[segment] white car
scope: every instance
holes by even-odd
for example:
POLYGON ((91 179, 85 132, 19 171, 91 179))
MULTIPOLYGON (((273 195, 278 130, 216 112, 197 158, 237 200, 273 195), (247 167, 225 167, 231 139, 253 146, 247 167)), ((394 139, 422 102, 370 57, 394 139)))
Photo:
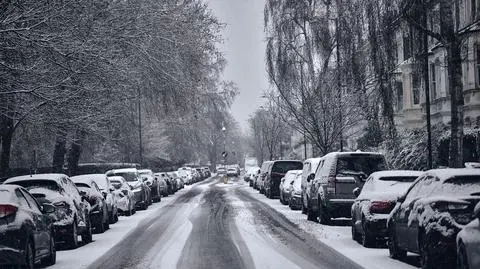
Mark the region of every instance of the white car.
POLYGON ((115 189, 114 193, 117 198, 117 204, 119 212, 127 216, 129 216, 135 213, 136 209, 135 205, 136 203, 134 194, 127 182, 123 177, 119 176, 111 176, 113 177, 108 177, 112 185, 115 189))
POLYGON ((475 207, 474 211, 475 219, 465 226, 459 233, 456 240, 457 244, 457 269, 467 269, 480 268, 480 202, 475 207))

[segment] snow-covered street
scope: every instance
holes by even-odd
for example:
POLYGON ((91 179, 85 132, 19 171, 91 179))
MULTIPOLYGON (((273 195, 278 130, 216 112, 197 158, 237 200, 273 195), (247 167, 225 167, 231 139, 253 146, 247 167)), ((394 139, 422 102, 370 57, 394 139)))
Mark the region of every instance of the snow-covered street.
POLYGON ((364 268, 372 269, 381 268, 417 268, 417 259, 413 256, 408 259, 411 264, 403 263, 389 258, 387 250, 383 248, 371 249, 364 248, 350 238, 350 228, 347 221, 338 221, 332 226, 326 226, 307 221, 300 211, 293 211, 276 200, 270 200, 259 194, 240 179, 235 179, 226 184, 214 177, 202 182, 189 186, 174 195, 165 198, 145 211, 141 211, 129 218, 123 217, 104 234, 94 235, 94 242, 76 249, 59 251, 57 265, 48 268, 69 268, 73 269, 88 268, 256 268, 364 268))

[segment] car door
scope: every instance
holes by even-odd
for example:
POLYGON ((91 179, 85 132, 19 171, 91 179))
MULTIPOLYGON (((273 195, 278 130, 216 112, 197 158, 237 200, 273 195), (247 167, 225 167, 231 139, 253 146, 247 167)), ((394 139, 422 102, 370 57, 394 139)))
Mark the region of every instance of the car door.
POLYGON ((355 220, 361 220, 362 218, 362 208, 363 206, 367 206, 370 202, 371 198, 371 194, 374 190, 373 191, 374 185, 374 178, 370 176, 366 181, 359 195, 355 200, 352 206, 352 216, 354 216, 355 220))
MULTIPOLYGON (((24 226, 25 231, 31 231, 35 242, 41 242, 41 227, 38 227, 41 220, 40 216, 33 211, 28 202, 22 193, 20 189, 15 189, 15 194, 20 207, 23 212, 28 216, 23 222, 22 226, 24 226)), ((43 250, 41 244, 35 244, 35 255, 42 255, 43 250)))
POLYGON ((38 234, 37 238, 35 242, 39 251, 40 255, 45 255, 49 254, 50 246, 50 238, 52 235, 50 229, 52 221, 50 216, 47 214, 43 214, 37 201, 26 191, 22 189, 22 193, 27 201, 32 212, 35 217, 35 222, 38 234))

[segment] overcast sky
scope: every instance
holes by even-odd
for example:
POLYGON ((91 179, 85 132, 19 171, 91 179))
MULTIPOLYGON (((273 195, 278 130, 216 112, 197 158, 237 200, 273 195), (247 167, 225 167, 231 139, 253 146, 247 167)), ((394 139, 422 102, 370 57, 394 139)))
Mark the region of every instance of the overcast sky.
POLYGON ((238 87, 240 92, 235 101, 232 108, 232 113, 239 123, 245 133, 248 129, 248 118, 264 101, 261 96, 268 86, 268 80, 265 68, 265 38, 263 30, 263 16, 264 0, 208 0, 209 5, 215 15, 223 22, 227 24, 224 33, 225 42, 222 48, 228 63, 224 75, 225 79, 234 81, 238 87))

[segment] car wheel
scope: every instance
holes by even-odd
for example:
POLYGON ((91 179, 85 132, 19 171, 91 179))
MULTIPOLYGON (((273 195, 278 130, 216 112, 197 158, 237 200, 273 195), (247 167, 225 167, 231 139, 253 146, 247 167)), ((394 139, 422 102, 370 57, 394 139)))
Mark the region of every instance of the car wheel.
POLYGON ((118 216, 118 210, 117 210, 114 216, 114 223, 117 223, 119 219, 118 216))
POLYGON ((25 264, 21 266, 21 268, 30 269, 34 269, 34 250, 33 252, 34 247, 30 240, 27 240, 26 244, 25 257, 25 264))
POLYGON ((327 225, 330 223, 331 219, 328 215, 325 208, 319 200, 319 208, 318 217, 320 224, 327 225))
MULTIPOLYGON (((99 224, 98 222, 95 226, 95 232, 98 233, 104 233, 105 231, 105 226, 102 220, 100 218, 99 224)), ((102 214, 103 216, 103 213, 102 214)))
POLYGON ((82 243, 87 244, 91 242, 92 242, 92 229, 90 220, 87 220, 87 225, 86 230, 82 235, 82 243))
POLYGON ((70 237, 67 241, 68 248, 75 249, 78 247, 78 228, 76 220, 74 220, 73 224, 72 222, 71 233, 70 237))
POLYGON ((353 219, 352 218, 351 224, 351 228, 352 240, 354 240, 354 241, 358 242, 361 240, 359 240, 360 238, 358 233, 357 232, 355 224, 356 221, 353 219))
POLYGON ((365 220, 362 220, 362 229, 363 231, 361 239, 362 239, 362 245, 367 248, 370 248, 374 246, 375 240, 369 233, 369 232, 365 225, 365 220))
POLYGON ((317 212, 313 211, 315 210, 309 209, 311 208, 310 206, 307 210, 307 220, 311 221, 318 222, 318 217, 317 212))
POLYGON ((56 250, 55 241, 53 236, 53 232, 51 233, 50 244, 50 251, 49 256, 42 260, 42 264, 46 266, 51 266, 55 264, 56 262, 56 250))
POLYGON ((438 259, 435 258, 428 243, 428 239, 424 238, 426 237, 424 233, 422 234, 421 234, 418 240, 419 240, 420 256, 420 264, 422 269, 433 269, 438 267, 437 265, 438 259))
POLYGON ((302 214, 307 214, 307 209, 304 204, 303 198, 302 196, 301 211, 302 214))
POLYGON ((468 260, 464 244, 460 242, 457 253, 457 269, 469 269, 468 260))
POLYGON ((401 260, 405 259, 407 252, 407 251, 400 248, 397 241, 396 234, 394 230, 394 228, 389 225, 390 226, 388 230, 389 233, 388 242, 389 256, 394 259, 401 260))

